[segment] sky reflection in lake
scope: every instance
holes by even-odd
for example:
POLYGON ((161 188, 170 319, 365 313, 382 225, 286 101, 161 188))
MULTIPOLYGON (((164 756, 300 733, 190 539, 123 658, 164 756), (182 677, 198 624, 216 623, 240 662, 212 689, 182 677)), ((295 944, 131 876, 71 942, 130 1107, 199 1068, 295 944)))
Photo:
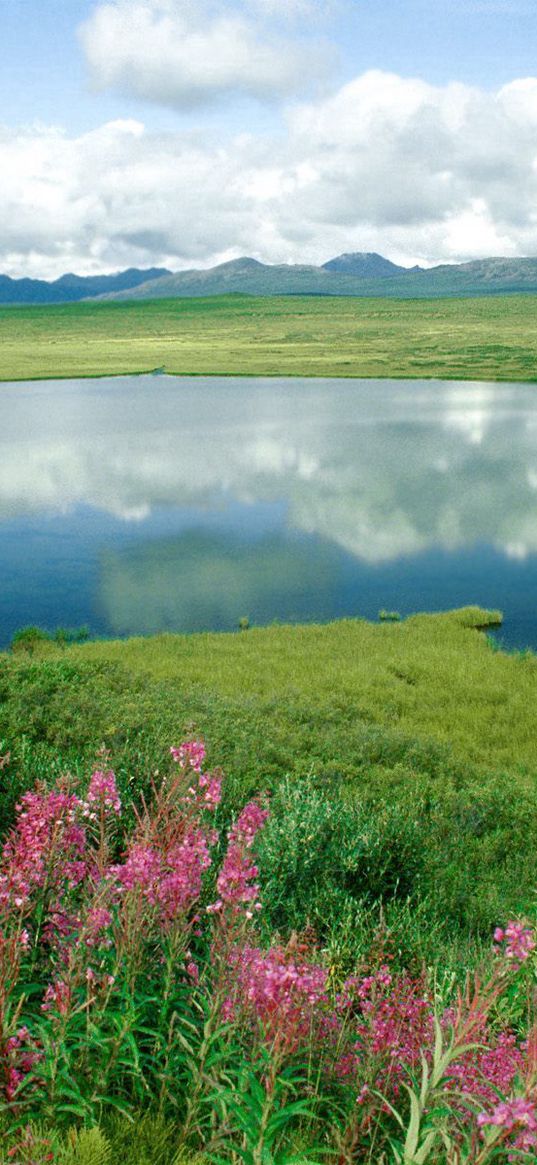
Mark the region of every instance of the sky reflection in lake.
POLYGON ((233 629, 243 615, 257 624, 280 620, 325 620, 355 613, 374 618, 382 607, 407 612, 475 603, 503 608, 506 618, 503 639, 516 646, 537 645, 537 393, 533 386, 421 382, 177 378, 161 377, 0 385, 0 642, 5 645, 16 628, 32 622, 48 627, 88 623, 95 634, 120 635, 168 630, 233 629))

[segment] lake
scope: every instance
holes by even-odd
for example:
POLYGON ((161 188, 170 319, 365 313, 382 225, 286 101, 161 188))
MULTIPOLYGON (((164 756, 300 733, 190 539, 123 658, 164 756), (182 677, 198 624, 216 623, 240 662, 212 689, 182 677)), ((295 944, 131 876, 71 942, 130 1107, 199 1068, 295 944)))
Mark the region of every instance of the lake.
POLYGON ((33 623, 50 630, 87 624, 95 636, 121 636, 164 631, 233 630, 244 616, 257 625, 277 621, 323 621, 357 615, 376 619, 381 608, 407 613, 473 604, 502 609, 506 619, 500 636, 508 646, 537 648, 537 387, 529 385, 410 381, 267 379, 148 376, 92 380, 0 384, 0 645, 6 646, 16 628, 33 623))

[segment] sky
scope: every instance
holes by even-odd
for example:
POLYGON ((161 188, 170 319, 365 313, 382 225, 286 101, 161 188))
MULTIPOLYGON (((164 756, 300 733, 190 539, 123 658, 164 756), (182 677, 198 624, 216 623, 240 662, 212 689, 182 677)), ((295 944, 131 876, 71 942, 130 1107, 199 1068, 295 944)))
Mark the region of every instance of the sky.
POLYGON ((537 255, 537 0, 0 0, 0 273, 52 279, 69 270, 88 275, 132 266, 205 267, 246 254, 268 263, 321 263, 344 251, 376 251, 402 264, 456 262, 493 255, 537 255))

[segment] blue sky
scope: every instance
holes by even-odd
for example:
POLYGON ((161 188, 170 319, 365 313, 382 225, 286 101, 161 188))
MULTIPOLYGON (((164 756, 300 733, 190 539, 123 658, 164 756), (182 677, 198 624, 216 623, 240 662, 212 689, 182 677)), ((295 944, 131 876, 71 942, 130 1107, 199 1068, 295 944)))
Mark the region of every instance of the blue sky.
MULTIPOLYGON (((336 2, 302 18, 303 23, 335 46, 334 79, 344 82, 371 68, 420 77, 436 85, 455 80, 493 89, 515 78, 537 75, 537 2, 521 0, 352 0, 344 4, 336 2)), ((94 91, 76 29, 99 7, 97 0, 0 0, 0 105, 2 121, 14 125, 35 120, 52 121, 74 131, 88 129, 100 121, 120 116, 144 116, 149 125, 174 124, 168 115, 121 95, 94 91)), ((223 124, 266 127, 267 119, 264 109, 239 102, 240 108, 216 111, 223 124)))
POLYGON ((267 262, 323 261, 340 250, 379 250, 402 262, 458 261, 487 253, 537 254, 537 3, 527 0, 0 0, 0 271, 53 277, 72 268, 85 272, 164 262, 173 267, 202 266, 247 252, 267 262))

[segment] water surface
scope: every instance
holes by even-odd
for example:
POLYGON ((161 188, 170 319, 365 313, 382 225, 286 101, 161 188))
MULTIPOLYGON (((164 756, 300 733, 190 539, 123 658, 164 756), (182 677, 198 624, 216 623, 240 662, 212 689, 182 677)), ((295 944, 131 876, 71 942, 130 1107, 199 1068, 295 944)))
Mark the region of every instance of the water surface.
POLYGON ((234 629, 245 615, 252 622, 327 620, 350 614, 376 618, 381 608, 407 613, 476 603, 505 611, 503 640, 513 647, 537 646, 537 387, 520 385, 448 382, 157 377, 0 384, 0 646, 22 625, 35 624, 48 628, 86 624, 98 635, 144 634, 166 630, 234 629))

